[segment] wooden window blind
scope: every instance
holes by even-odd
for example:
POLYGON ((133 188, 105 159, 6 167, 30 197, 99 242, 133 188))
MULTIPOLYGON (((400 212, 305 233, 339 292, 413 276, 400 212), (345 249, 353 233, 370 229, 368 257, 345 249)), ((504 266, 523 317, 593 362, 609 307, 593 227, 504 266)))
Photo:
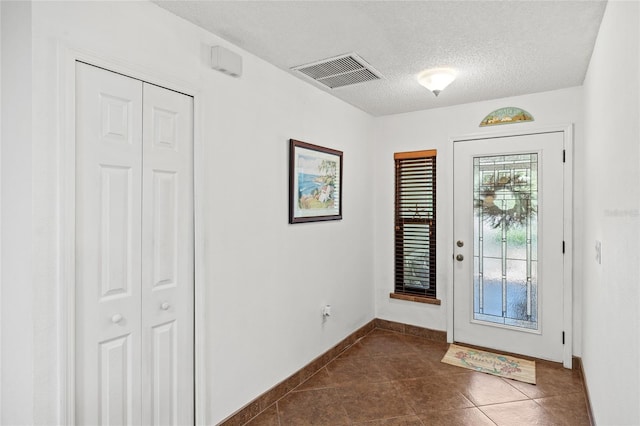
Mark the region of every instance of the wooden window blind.
POLYGON ((436 298, 436 150, 427 150, 423 151, 394 153, 395 165, 395 293, 414 295, 436 298))

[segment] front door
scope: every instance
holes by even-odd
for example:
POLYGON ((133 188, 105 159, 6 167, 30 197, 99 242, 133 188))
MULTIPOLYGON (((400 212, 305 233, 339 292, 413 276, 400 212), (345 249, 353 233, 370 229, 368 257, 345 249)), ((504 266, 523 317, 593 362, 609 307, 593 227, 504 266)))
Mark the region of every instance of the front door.
POLYGON ((564 132, 555 132, 459 141, 454 141, 454 341, 560 362, 563 361, 564 211, 564 132))

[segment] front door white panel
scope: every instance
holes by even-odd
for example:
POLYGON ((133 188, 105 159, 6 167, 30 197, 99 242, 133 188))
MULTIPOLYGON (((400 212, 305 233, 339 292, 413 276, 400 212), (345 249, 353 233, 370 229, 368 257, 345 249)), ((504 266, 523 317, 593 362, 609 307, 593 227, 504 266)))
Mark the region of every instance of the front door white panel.
POLYGON ((78 424, 122 425, 129 424, 193 424, 193 384, 194 376, 193 353, 193 207, 192 98, 181 94, 78 62, 76 94, 76 420, 78 424))
POLYGON ((564 228, 563 131, 535 134, 460 141, 454 143, 454 252, 454 340, 460 342, 556 361, 563 361, 564 228))

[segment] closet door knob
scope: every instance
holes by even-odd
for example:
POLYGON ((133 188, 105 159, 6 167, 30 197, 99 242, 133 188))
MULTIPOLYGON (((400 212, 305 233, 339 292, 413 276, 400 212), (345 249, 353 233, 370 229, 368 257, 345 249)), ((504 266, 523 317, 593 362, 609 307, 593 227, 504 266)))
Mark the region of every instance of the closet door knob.
POLYGON ((123 316, 120 314, 116 314, 111 317, 111 322, 115 324, 116 324, 120 323, 123 319, 123 316))
POLYGON ((160 307, 161 307, 161 309, 166 311, 167 310, 170 308, 170 304, 167 302, 163 302, 160 307))

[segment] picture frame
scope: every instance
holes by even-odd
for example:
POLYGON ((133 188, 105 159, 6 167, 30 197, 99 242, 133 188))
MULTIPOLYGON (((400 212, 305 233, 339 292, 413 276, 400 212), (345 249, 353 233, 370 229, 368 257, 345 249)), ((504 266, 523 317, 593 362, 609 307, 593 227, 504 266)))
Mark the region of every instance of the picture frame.
POLYGON ((342 189, 343 151, 327 148, 290 138, 289 179, 289 224, 321 221, 342 220, 342 189))

